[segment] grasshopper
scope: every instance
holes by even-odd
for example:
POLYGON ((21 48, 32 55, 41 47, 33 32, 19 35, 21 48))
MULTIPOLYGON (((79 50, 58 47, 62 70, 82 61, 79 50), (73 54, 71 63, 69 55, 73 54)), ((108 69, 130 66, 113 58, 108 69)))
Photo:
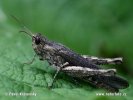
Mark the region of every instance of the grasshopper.
MULTIPOLYGON (((100 65, 107 64, 121 64, 122 62, 122 58, 102 58, 94 57, 83 55, 81 55, 73 51, 67 47, 59 43, 52 41, 45 37, 41 34, 40 33, 32 34, 25 31, 20 31, 27 33, 32 39, 32 45, 35 52, 35 56, 34 57, 37 55, 41 61, 47 60, 50 65, 55 66, 53 67, 57 70, 55 74, 52 82, 50 86, 48 87, 52 87, 53 83, 57 76, 60 71, 64 72, 68 75, 76 79, 79 79, 92 84, 93 85, 94 85, 97 87, 106 89, 109 91, 114 92, 118 92, 120 88, 121 89, 127 88, 129 86, 128 82, 124 79, 116 75, 116 69, 104 69, 100 67, 100 65)), ((32 61, 32 63, 34 59, 33 57, 32 61)))
MULTIPOLYGON (((55 42, 50 40, 44 36, 42 34, 38 33, 33 34, 30 30, 26 31, 27 30, 22 30, 19 32, 23 32, 30 36, 32 40, 32 46, 35 52, 35 54, 33 58, 28 64, 30 64, 34 61, 36 56, 38 56, 41 61, 47 60, 49 64, 53 66, 56 70, 56 72, 53 78, 53 80, 50 86, 48 87, 52 87, 55 80, 57 76, 60 71, 65 73, 70 76, 76 79, 79 79, 83 81, 91 84, 97 87, 106 89, 107 90, 113 92, 118 92, 120 88, 121 89, 127 88, 129 85, 129 83, 124 79, 119 76, 116 75, 116 69, 104 69, 100 67, 100 65, 109 64, 120 64, 122 63, 122 59, 121 57, 117 58, 100 58, 91 56, 81 55, 75 52, 69 48, 65 46, 60 43, 55 42)), ((23 28, 27 29, 26 27, 23 28)))

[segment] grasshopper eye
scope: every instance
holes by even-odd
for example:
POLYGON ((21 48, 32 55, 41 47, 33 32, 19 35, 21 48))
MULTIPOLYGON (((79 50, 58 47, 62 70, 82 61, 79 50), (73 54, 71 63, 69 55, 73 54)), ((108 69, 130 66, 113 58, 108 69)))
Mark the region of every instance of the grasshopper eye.
POLYGON ((40 44, 41 41, 39 37, 36 37, 35 40, 35 42, 37 45, 40 44))

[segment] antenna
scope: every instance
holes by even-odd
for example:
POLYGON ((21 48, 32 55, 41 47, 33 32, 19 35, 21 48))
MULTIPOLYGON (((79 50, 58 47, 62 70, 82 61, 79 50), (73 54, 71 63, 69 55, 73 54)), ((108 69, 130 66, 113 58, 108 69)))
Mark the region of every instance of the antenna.
POLYGON ((18 32, 23 32, 27 34, 32 37, 33 35, 31 31, 25 26, 25 24, 20 21, 16 16, 12 15, 10 15, 12 18, 16 20, 16 23, 17 21, 19 25, 25 29, 18 32))
POLYGON ((22 30, 18 32, 23 32, 27 34, 32 37, 33 35, 24 30, 22 30))

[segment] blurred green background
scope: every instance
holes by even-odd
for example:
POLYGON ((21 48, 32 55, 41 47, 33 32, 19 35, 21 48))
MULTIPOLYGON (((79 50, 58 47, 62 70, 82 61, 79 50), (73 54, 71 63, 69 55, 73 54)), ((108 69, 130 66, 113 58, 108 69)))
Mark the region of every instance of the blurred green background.
POLYGON ((133 74, 133 61, 132 63, 133 55, 133 5, 133 0, 0 0, 0 99, 3 100, 9 99, 24 100, 38 99, 51 100, 69 100, 89 100, 103 100, 101 99, 110 100, 114 99, 123 100, 130 100, 133 96, 133 82, 132 78, 133 74), (116 68, 119 75, 121 75, 127 79, 130 83, 130 87, 126 89, 119 91, 128 95, 126 96, 96 96, 96 93, 100 92, 107 92, 100 89, 96 89, 89 86, 84 86, 84 84, 80 87, 76 86, 73 82, 71 82, 64 77, 59 76, 57 80, 54 85, 54 89, 48 91, 47 86, 51 81, 55 72, 49 67, 48 62, 41 62, 37 59, 32 65, 27 65, 23 66, 22 62, 26 62, 33 58, 34 52, 31 45, 31 39, 27 35, 18 33, 22 29, 20 26, 10 15, 16 16, 23 23, 33 32, 39 32, 43 34, 50 39, 61 43, 69 47, 73 50, 81 54, 91 55, 95 56, 104 57, 118 57, 122 56, 124 60, 123 64, 116 66, 111 66, 112 68, 116 68), (37 93, 37 96, 8 96, 9 92, 17 93, 22 92, 33 92, 37 93))

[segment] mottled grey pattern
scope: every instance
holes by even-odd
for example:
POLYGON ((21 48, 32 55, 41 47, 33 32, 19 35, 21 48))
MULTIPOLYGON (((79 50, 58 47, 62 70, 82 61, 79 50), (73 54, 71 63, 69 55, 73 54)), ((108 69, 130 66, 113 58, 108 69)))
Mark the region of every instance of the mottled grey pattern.
POLYGON ((122 78, 115 75, 116 73, 115 69, 104 69, 99 66, 99 65, 104 64, 118 64, 122 62, 122 59, 117 58, 115 59, 107 59, 99 58, 89 57, 83 56, 78 54, 61 44, 51 41, 44 37, 40 34, 37 34, 32 36, 32 45, 34 50, 39 57, 40 60, 47 60, 49 64, 55 66, 55 67, 57 70, 56 75, 55 73, 54 80, 60 70, 71 76, 92 84, 98 87, 107 89, 108 90, 112 92, 118 92, 119 90, 120 89, 127 88, 129 85, 127 81, 122 78), (69 64, 64 64, 67 62, 69 64))
POLYGON ((109 64, 121 64, 122 62, 122 58, 121 57, 117 58, 100 58, 92 56, 84 55, 82 55, 82 56, 90 61, 91 61, 96 64, 98 65, 109 64))

